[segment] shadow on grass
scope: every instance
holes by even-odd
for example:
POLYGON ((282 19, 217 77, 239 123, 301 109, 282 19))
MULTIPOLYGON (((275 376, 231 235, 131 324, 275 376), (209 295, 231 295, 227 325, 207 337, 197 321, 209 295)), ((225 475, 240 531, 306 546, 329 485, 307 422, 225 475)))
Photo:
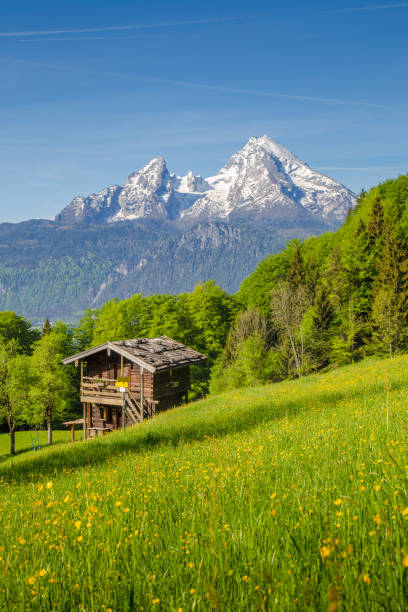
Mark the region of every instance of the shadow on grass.
MULTIPOLYGON (((32 459, 35 455, 35 453, 51 448, 54 449, 60 445, 64 445, 70 442, 70 440, 58 440, 54 442, 49 447, 46 442, 42 444, 39 449, 35 450, 33 448, 28 442, 23 446, 17 449, 14 456, 9 453, 1 454, 0 457, 0 465, 5 462, 12 459, 19 457, 20 455, 24 455, 28 458, 32 459)), ((79 435, 77 435, 77 439, 79 439, 79 435)), ((4 435, 9 435, 8 433, 4 435)), ((1 478, 1 471, 0 476, 1 478)), ((81 432, 82 435, 82 429, 81 432)))
MULTIPOLYGON (((49 448, 53 448, 54 450, 57 446, 61 446, 64 444, 68 444, 68 440, 58 440, 58 442, 53 442, 51 446, 48 446, 48 444, 45 444, 35 451, 31 446, 27 445, 20 448, 15 452, 14 456, 9 454, 0 455, 0 465, 9 459, 13 459, 20 456, 20 455, 24 455, 28 458, 28 453, 30 453, 30 459, 34 457, 36 452, 40 452, 49 448)), ((1 477, 1 471, 0 474, 1 477)))
MULTIPOLYGON (((217 438, 242 432, 273 421, 307 412, 312 408, 326 409, 345 399, 354 400, 374 392, 381 393, 385 390, 375 382, 360 388, 327 391, 316 388, 305 387, 296 399, 274 398, 273 387, 267 387, 256 396, 256 391, 243 392, 240 401, 232 393, 212 398, 172 410, 134 427, 126 432, 114 432, 105 437, 84 443, 65 444, 60 448, 51 448, 40 451, 33 455, 10 460, 7 465, 0 466, 0 479, 15 483, 49 477, 56 473, 66 472, 81 467, 98 465, 114 457, 128 453, 139 453, 163 446, 176 446, 187 443, 202 441, 209 438, 217 438)), ((402 381, 391 386, 394 391, 407 386, 402 381)))

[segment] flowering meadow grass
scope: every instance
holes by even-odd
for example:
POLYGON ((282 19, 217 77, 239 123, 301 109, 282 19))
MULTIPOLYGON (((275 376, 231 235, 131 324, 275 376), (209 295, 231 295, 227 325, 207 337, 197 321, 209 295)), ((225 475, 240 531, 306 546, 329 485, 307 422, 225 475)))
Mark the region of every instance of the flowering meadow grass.
POLYGON ((408 608, 408 450, 408 356, 387 360, 371 360, 306 379, 222 394, 170 411, 128 431, 85 443, 66 444, 0 463, 0 610, 25 610, 221 610, 402 610, 408 608))

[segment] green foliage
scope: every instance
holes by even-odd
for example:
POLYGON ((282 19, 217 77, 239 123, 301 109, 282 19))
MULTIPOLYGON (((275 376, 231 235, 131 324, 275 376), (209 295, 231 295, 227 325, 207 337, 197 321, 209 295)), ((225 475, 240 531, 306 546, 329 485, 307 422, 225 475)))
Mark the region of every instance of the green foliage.
POLYGON ((40 337, 40 333, 32 327, 30 322, 21 316, 17 315, 13 312, 7 311, 2 311, 0 314, 0 343, 7 343, 11 341, 16 341, 19 348, 18 350, 23 353, 29 353, 34 342, 40 337))
POLYGON ((29 408, 28 395, 28 390, 30 386, 29 363, 29 356, 17 353, 20 347, 14 339, 6 345, 0 345, 0 420, 6 421, 9 430, 10 440, 10 454, 15 455, 15 429, 26 421, 29 408))
POLYGON ((62 366, 62 358, 67 355, 67 335, 54 330, 51 334, 45 335, 36 343, 31 360, 31 367, 33 382, 30 388, 30 412, 27 420, 32 425, 43 425, 46 421, 49 434, 49 443, 52 443, 52 422, 63 418, 69 411, 75 398, 75 391, 73 374, 70 368, 62 366))
POLYGON ((76 352, 80 352, 91 346, 95 331, 95 322, 99 311, 88 308, 83 315, 76 326, 73 330, 73 342, 76 352))
POLYGON ((313 304, 312 337, 312 345, 313 360, 319 368, 327 366, 330 360, 331 346, 332 329, 335 318, 335 311, 329 297, 328 292, 325 286, 321 285, 318 290, 313 304))
POLYGON ((137 294, 125 300, 116 299, 105 303, 100 310, 88 310, 73 331, 73 342, 79 351, 108 341, 122 340, 131 338, 167 336, 185 344, 208 356, 207 365, 191 369, 192 388, 190 398, 199 398, 207 393, 210 370, 224 348, 230 326, 239 308, 237 301, 219 287, 212 280, 205 283, 199 283, 191 293, 184 293, 175 296, 163 294, 147 297, 137 294))
POLYGON ((210 385, 211 392, 216 393, 229 389, 255 385, 265 381, 277 378, 278 360, 277 354, 270 350, 273 331, 265 318, 261 316, 257 310, 250 307, 239 315, 229 331, 224 350, 213 369, 210 385))

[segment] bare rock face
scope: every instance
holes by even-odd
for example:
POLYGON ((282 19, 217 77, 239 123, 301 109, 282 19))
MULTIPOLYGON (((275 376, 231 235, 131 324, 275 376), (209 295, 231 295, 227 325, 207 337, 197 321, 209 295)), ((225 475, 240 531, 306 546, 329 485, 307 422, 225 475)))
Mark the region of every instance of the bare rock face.
POLYGON ((266 136, 258 138, 253 136, 244 147, 232 156, 226 165, 215 175, 206 179, 190 172, 182 178, 168 172, 164 158, 153 158, 146 166, 130 175, 123 187, 115 185, 96 194, 76 198, 54 219, 58 221, 104 223, 140 219, 156 219, 166 221, 176 221, 179 226, 191 227, 194 223, 209 221, 231 221, 257 225, 264 224, 285 228, 293 226, 325 228, 335 228, 343 222, 349 209, 356 205, 355 195, 343 185, 312 169, 287 149, 266 136))
POLYGON ((91 194, 86 197, 77 197, 55 217, 55 221, 62 222, 99 222, 101 223, 108 222, 111 217, 119 212, 119 196, 123 188, 117 184, 113 186, 106 188, 95 194, 91 194))

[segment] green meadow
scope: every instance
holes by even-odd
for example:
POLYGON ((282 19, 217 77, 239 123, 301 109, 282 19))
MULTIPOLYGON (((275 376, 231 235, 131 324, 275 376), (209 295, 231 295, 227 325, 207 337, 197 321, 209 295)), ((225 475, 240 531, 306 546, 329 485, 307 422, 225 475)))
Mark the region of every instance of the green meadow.
MULTIPOLYGON (((16 432, 16 454, 31 452, 33 453, 33 441, 36 448, 39 442, 40 450, 47 446, 47 431, 41 430, 39 431, 22 431, 16 432)), ((11 457, 10 456, 10 438, 9 434, 0 434, 0 463, 11 457)), ((71 435, 70 431, 60 430, 55 430, 53 433, 53 443, 58 444, 67 442, 71 440, 71 435)), ((79 440, 81 437, 81 432, 77 431, 75 436, 79 440)))
POLYGON ((405 610, 408 606, 408 356, 386 360, 370 360, 307 378, 230 392, 175 409, 131 429, 85 443, 63 444, 0 461, 0 610, 167 610, 171 611, 204 610, 405 610))

